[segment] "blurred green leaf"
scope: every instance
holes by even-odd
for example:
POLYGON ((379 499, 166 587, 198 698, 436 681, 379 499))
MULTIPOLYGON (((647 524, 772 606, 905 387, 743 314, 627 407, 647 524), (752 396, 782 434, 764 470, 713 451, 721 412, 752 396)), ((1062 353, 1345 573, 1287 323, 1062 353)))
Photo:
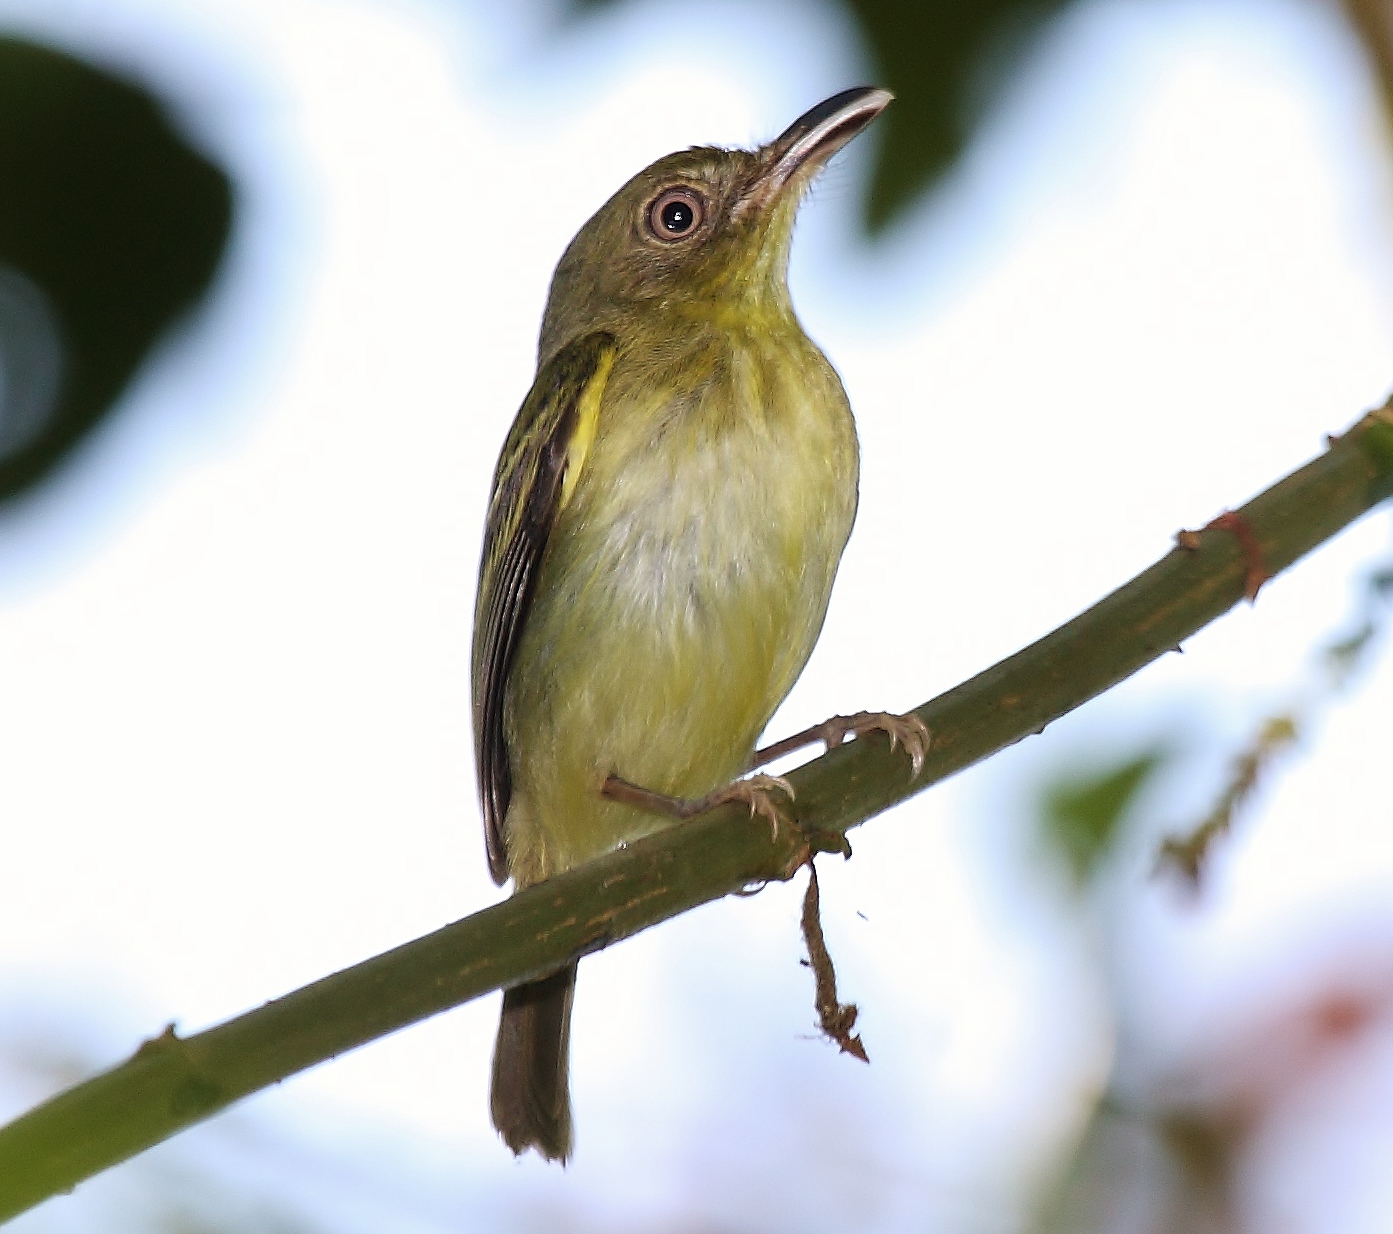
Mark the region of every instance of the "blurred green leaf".
POLYGON ((1041 809, 1044 833, 1052 848, 1064 858, 1079 887, 1086 884, 1117 839, 1127 812, 1155 772, 1169 757, 1158 749, 1135 757, 1107 771, 1072 777, 1048 789, 1043 795, 1041 809))
MULTIPOLYGON (((1009 81, 1047 21, 1067 7, 1072 0, 888 0, 844 0, 860 29, 872 64, 870 83, 893 90, 898 100, 876 124, 877 150, 864 220, 869 233, 879 233, 952 167, 1001 88, 1009 81)), ((579 13, 613 6, 616 0, 569 0, 569 12, 579 13)), ((828 96, 857 82, 828 81, 824 87, 828 96)))
POLYGON ((898 99, 879 122, 880 143, 866 208, 866 225, 873 234, 882 229, 948 171, 966 147, 977 124, 1018 67, 1046 21, 1068 6, 1069 0, 982 0, 973 4, 957 0, 846 0, 865 36, 876 71, 876 82, 894 91, 898 99))
POLYGON ((208 289, 225 247, 232 219, 232 191, 227 176, 178 134, 158 101, 143 89, 58 52, 12 38, 0 38, 0 501, 21 493, 45 477, 109 410, 151 348, 208 289))

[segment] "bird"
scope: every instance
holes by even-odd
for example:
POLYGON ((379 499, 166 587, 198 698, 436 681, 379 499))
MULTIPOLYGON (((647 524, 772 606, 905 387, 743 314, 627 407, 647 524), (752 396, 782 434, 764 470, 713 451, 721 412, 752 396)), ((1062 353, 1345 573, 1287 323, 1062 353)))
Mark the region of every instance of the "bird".
MULTIPOLYGON (((777 823, 777 777, 740 778, 756 764, 756 741, 800 674, 819 636, 858 504, 859 447, 849 402, 837 372, 799 324, 787 285, 788 251, 800 202, 818 170, 887 107, 892 94, 870 86, 844 90, 807 111, 775 139, 753 150, 697 146, 661 158, 631 178, 578 230, 555 269, 540 331, 536 375, 500 452, 488 505, 474 622, 471 677, 476 766, 490 873, 519 891, 721 801, 742 800, 777 823)), ((491 1115, 507 1147, 565 1163, 573 1148, 567 1054, 576 962, 505 992, 492 1069, 491 1115)), ((882 728, 909 747, 917 770, 928 731, 914 718, 860 712, 809 729, 795 745, 882 728)))

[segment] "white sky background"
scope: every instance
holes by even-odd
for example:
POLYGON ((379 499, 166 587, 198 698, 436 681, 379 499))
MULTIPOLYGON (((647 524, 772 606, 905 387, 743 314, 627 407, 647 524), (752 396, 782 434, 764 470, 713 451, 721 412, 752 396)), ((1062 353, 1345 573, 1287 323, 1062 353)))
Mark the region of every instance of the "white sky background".
MULTIPOLYGON (((869 76, 845 20, 807 5, 635 6, 546 39, 543 16, 433 0, 0 0, 0 24, 150 76, 239 184, 238 230, 218 296, 131 388, 125 409, 57 483, 0 523, 0 722, 7 859, 0 913, 0 969, 16 1023, 89 1022, 76 1036, 104 1064, 171 1019, 191 1032, 491 903, 469 762, 468 633, 487 484, 501 439, 530 381, 536 330, 552 265, 579 224, 635 169, 688 143, 765 140, 817 99, 869 76)), ((771 730, 775 735, 842 710, 916 705, 1048 630, 1165 552, 1177 527, 1200 525, 1304 461, 1393 385, 1393 207, 1379 115, 1355 50, 1317 3, 1111 3, 1088 4, 1055 28, 954 178, 873 251, 854 239, 865 139, 830 169, 806 206, 791 271, 799 313, 845 377, 862 432, 863 505, 819 651, 771 730)), ((1045 736, 860 830, 853 863, 826 867, 823 905, 845 996, 861 1003, 870 1069, 816 1041, 796 919, 801 884, 702 910, 584 962, 573 1030, 578 1157, 566 1172, 511 1160, 488 1126, 485 1090, 497 999, 486 999, 318 1069, 145 1159, 167 1163, 238 1126, 293 1138, 328 1182, 303 1202, 337 1229, 490 1228, 1011 1229, 1026 1177, 1062 1151, 1111 1060, 1102 989, 1084 931, 1022 869, 1022 786, 1073 756, 1105 761, 1160 732, 1209 760, 1214 780, 1178 786, 1176 800, 1202 808, 1227 754, 1349 608, 1351 574, 1387 546, 1387 518, 1367 520, 1171 658, 1045 736), (393 1215, 367 1221, 361 1185, 393 1215)), ((1222 864, 1215 902, 1186 916, 1137 877, 1138 929, 1165 940, 1150 995, 1183 1034, 1274 934, 1386 896, 1393 860, 1384 775, 1393 669, 1385 666, 1294 769, 1222 864)), ((17 1223, 15 1230, 90 1229, 123 1186, 118 1173, 17 1223)))

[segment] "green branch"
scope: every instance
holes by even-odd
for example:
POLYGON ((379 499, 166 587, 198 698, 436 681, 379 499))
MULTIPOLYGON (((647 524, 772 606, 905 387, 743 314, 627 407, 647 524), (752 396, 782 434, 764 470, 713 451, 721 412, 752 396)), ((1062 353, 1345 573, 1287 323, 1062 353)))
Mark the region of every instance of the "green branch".
MULTIPOLYGON (((785 826, 776 837, 737 807, 727 807, 643 840, 428 935, 184 1040, 167 1030, 122 1064, 47 1101, 0 1131, 0 1220, 7 1219, 289 1075, 482 994, 543 974, 574 955, 586 954, 708 901, 763 881, 790 877, 806 855, 801 834, 785 826)), ((908 758, 878 735, 855 740, 794 771, 795 816, 806 830, 841 832, 1028 735, 1136 672, 1236 605, 1252 578, 1255 547, 1267 572, 1276 574, 1393 493, 1393 410, 1367 415, 1324 454, 1245 505, 1225 526, 1205 530, 1086 612, 1038 642, 918 709, 934 738, 923 772, 911 782, 908 758)))

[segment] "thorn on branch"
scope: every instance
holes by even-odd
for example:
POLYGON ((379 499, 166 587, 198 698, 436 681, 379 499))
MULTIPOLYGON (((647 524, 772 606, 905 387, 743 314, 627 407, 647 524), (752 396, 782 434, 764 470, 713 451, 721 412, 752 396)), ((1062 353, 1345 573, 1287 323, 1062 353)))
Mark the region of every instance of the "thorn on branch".
POLYGON ((820 901, 817 875, 813 859, 810 854, 807 861, 809 880, 803 904, 801 923, 809 958, 808 963, 815 976, 815 1002, 822 1034, 839 1046, 840 1050, 868 1063, 868 1055, 859 1036, 851 1033, 859 1013, 856 1004, 842 1004, 838 1001, 834 966, 826 945, 820 919, 820 901))
POLYGON ((178 1037, 175 1022, 170 1021, 165 1026, 161 1033, 154 1037, 148 1038, 141 1042, 133 1057, 138 1058, 151 1056, 182 1044, 182 1039, 178 1037))

